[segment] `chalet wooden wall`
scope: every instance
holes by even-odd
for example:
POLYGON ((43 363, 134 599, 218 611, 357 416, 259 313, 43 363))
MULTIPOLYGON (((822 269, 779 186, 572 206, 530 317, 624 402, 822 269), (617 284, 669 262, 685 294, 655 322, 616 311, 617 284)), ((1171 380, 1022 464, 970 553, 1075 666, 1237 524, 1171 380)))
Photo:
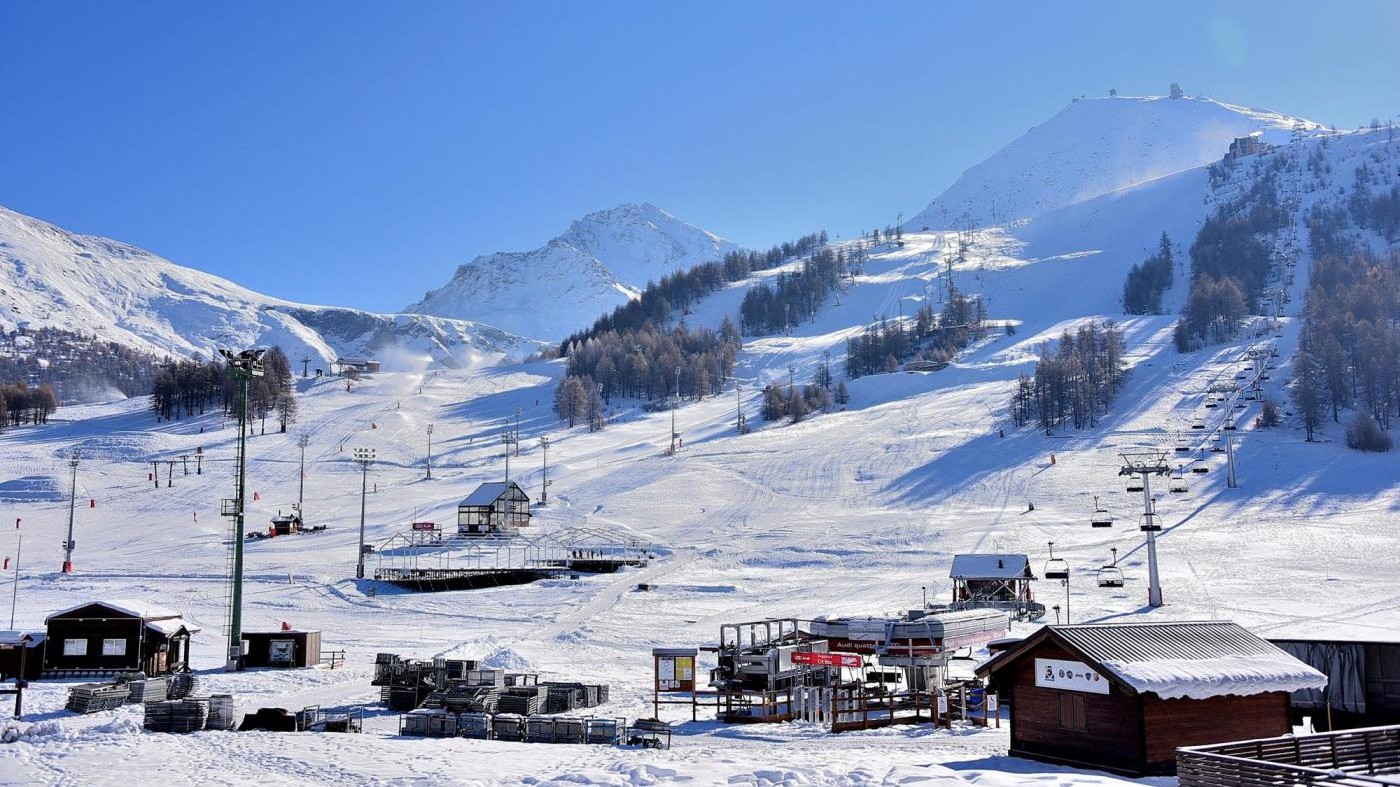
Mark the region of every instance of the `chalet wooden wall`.
POLYGON ((1138 771, 1144 762, 1142 729, 1138 698, 1113 685, 1107 695, 1046 689, 1035 686, 1035 657, 1079 661, 1079 657, 1057 646, 1048 644, 1035 650, 1014 667, 1010 685, 1000 684, 1011 694, 1008 698, 1012 709, 1011 738, 1011 753, 1132 772, 1138 771), (1060 725, 1062 694, 1083 698, 1084 716, 1084 731, 1068 729, 1060 725))
POLYGON ((1162 700, 1155 695, 1144 695, 1143 703, 1147 748, 1147 767, 1154 772, 1174 772, 1177 747, 1279 736, 1291 731, 1288 693, 1274 692, 1248 696, 1225 696, 1199 700, 1181 699, 1162 700))

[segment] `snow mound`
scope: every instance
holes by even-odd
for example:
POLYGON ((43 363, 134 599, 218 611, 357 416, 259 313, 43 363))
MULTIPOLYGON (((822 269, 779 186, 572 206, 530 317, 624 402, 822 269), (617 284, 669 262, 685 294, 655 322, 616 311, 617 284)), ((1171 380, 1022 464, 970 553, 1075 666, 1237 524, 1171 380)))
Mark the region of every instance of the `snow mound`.
POLYGON ((1043 124, 1034 127, 984 161, 970 168, 950 187, 904 226, 908 230, 965 228, 969 222, 979 227, 1007 224, 1221 159, 1233 138, 1261 131, 1271 143, 1286 139, 1298 121, 1311 131, 1322 128, 1318 124, 1263 110, 1247 108, 1203 98, 1113 97, 1076 100, 1043 124))
POLYGON ((573 223, 567 231, 536 250, 485 255, 459 267, 450 281, 404 311, 489 323, 521 335, 546 339, 559 338, 592 322, 595 318, 639 295, 646 284, 670 273, 720 258, 740 247, 675 217, 652 204, 628 204, 589 214, 573 223))

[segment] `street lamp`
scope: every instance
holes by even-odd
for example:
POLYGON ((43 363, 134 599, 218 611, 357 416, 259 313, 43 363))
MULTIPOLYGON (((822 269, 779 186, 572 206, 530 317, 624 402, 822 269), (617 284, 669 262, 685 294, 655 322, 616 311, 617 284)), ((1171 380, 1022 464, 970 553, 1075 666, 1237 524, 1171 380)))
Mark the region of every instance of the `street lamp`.
POLYGON ((433 424, 429 423, 426 427, 427 443, 426 476, 426 479, 431 480, 432 478, 431 466, 432 454, 432 444, 433 424))
POLYGON ((356 579, 364 579, 365 536, 366 510, 367 473, 370 466, 375 460, 375 448, 354 448, 353 453, 353 460, 362 466, 362 499, 359 535, 359 550, 357 564, 356 579))
POLYGON ((732 381, 736 383, 736 429, 739 434, 745 434, 745 424, 742 409, 742 379, 735 377, 725 377, 725 381, 732 381))
POLYGON ((65 557, 62 567, 62 573, 70 575, 73 571, 72 555, 74 547, 74 527, 76 492, 76 474, 80 459, 80 452, 75 448, 71 453, 68 464, 72 471, 72 477, 70 493, 70 507, 68 519, 67 538, 64 545, 65 549, 65 557))
POLYGON ((225 359, 229 375, 238 383, 240 392, 239 433, 236 462, 237 466, 236 497, 232 500, 224 499, 221 513, 234 519, 234 564, 232 570, 232 592, 230 602, 226 671, 240 671, 244 665, 241 641, 241 615, 245 533, 246 447, 250 379, 264 376, 263 358, 265 350, 254 349, 235 352, 220 348, 219 352, 225 359))

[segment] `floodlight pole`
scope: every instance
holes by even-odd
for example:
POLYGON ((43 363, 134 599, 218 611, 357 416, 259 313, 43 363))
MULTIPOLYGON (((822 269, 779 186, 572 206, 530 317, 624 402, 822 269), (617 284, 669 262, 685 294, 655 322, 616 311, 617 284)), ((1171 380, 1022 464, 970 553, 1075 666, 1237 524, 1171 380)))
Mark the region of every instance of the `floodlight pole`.
POLYGON ((73 565, 72 556, 74 545, 74 529, 76 494, 76 474, 80 459, 79 451, 75 449, 71 452, 68 464, 72 472, 70 494, 70 506, 67 530, 67 538, 65 542, 65 556, 62 566, 62 573, 67 574, 73 573, 73 565))
POLYGON ((548 476, 548 456, 549 438, 546 436, 540 436, 540 443, 543 455, 542 470, 542 480, 540 501, 539 505, 547 505, 547 490, 549 485, 548 476))
POLYGON ((670 447, 669 454, 674 455, 677 450, 676 410, 678 410, 680 399, 680 382, 681 366, 676 366, 676 383, 675 398, 672 410, 670 447))
POLYGON ((236 496, 233 501, 225 501, 223 514, 234 518, 234 558, 230 606, 226 671, 239 671, 244 667, 241 640, 241 623, 242 587, 244 560, 246 481, 246 445, 249 383, 253 377, 262 377, 264 373, 262 359, 264 350, 246 350, 236 354, 221 348, 220 352, 226 360, 229 373, 240 385, 239 436, 237 447, 237 471, 236 496), (228 502, 233 504, 230 512, 228 502))
POLYGON ((433 424, 426 425, 427 445, 426 472, 426 479, 431 480, 432 478, 431 466, 432 454, 432 444, 433 424))
POLYGON ((509 429, 506 432, 501 435, 501 440, 504 447, 505 471, 505 481, 508 486, 510 481, 509 472, 509 462, 511 450, 511 444, 515 441, 509 429))
POLYGON ((305 451, 309 441, 309 436, 305 434, 301 434, 298 438, 298 445, 300 449, 300 461, 299 486, 297 510, 297 515, 304 526, 305 522, 304 505, 305 458, 305 451))
POLYGON ((742 379, 733 377, 727 377, 726 380, 735 382, 736 386, 736 429, 739 434, 744 434, 744 422, 742 410, 742 379))
POLYGON ((359 534, 359 547, 357 560, 356 579, 364 579, 364 566, 366 514, 367 474, 370 465, 375 461, 375 449, 369 448, 357 448, 353 450, 354 460, 362 466, 362 499, 359 534))

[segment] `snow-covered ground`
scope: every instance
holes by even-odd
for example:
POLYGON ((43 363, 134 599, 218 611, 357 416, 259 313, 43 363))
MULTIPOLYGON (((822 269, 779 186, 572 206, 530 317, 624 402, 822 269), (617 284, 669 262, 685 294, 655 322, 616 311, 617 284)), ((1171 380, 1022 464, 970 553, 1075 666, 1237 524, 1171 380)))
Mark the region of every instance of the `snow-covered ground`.
MULTIPOLYGON (((325 647, 348 651, 345 669, 222 674, 227 529, 218 502, 232 494, 234 424, 215 415, 156 425, 138 400, 67 408, 48 427, 11 429, 0 438, 0 512, 23 520, 22 531, 0 531, 0 549, 12 556, 25 536, 15 626, 37 630, 51 612, 94 597, 160 600, 205 628, 193 645, 205 692, 234 692, 240 710, 375 702, 369 681, 375 652, 485 659, 493 665, 612 685, 612 700, 599 714, 649 716, 650 648, 709 643, 723 623, 777 617, 885 614, 948 596, 952 555, 972 551, 1025 552, 1039 569, 1051 540, 1075 573, 1068 589, 1042 580, 1035 593, 1077 621, 1230 619, 1260 634, 1392 638, 1400 627, 1400 587, 1394 567, 1400 518, 1400 465, 1392 455, 1355 454, 1336 442, 1305 444, 1296 422, 1268 431, 1253 428, 1258 402, 1206 410, 1205 391, 1214 382, 1235 379, 1245 349, 1272 341, 1281 352, 1265 391, 1281 401, 1297 336, 1297 296, 1281 331, 1180 356, 1172 347, 1170 316, 1121 318, 1118 302, 1126 269, 1152 252, 1163 229, 1185 247, 1209 207, 1206 171, 1194 169, 1100 194, 1008 226, 974 232, 966 260, 952 264, 958 287, 986 297, 992 319, 1016 325, 1015 335, 988 335, 943 371, 868 376, 852 382, 849 409, 736 436, 734 390, 678 410, 684 449, 667 458, 671 414, 646 414, 636 402, 614 402, 604 432, 564 428, 548 410, 562 363, 384 373, 347 389, 337 380, 304 381, 294 433, 258 435, 250 443, 251 524, 256 527, 297 499, 298 434, 308 435, 306 519, 331 530, 248 545, 245 629, 291 625, 324 630, 325 647), (584 524, 637 534, 659 546, 660 558, 642 570, 488 590, 415 595, 353 579, 361 483, 352 448, 377 449, 367 503, 369 540, 379 543, 418 520, 453 523, 456 500, 504 471, 498 438, 519 412, 523 445, 510 474, 537 496, 542 456, 537 437, 550 436, 550 505, 535 512, 540 533, 584 524), (1097 428, 1051 435, 1011 428, 1005 409, 1017 374, 1031 369, 1040 344, 1083 319, 1120 319, 1132 369, 1110 415, 1097 428), (1118 452, 1146 446, 1173 450, 1180 434, 1209 474, 1188 474, 1189 492, 1159 491, 1161 569, 1167 606, 1147 608, 1138 494, 1124 492, 1118 452), (67 516, 67 451, 81 449, 77 509, 75 575, 58 575, 67 516), (176 474, 173 487, 156 489, 147 479, 151 459, 192 453, 204 448, 204 474, 176 474), (1226 488, 1223 455, 1210 451, 1228 414, 1238 419, 1239 489, 1226 488), (1127 585, 1099 589, 1093 575, 1117 547, 1127 585), (1095 495, 1118 519, 1111 530, 1089 528, 1095 495), (433 424, 433 480, 423 478, 427 425, 433 424)), ((205 783, 394 783, 1109 785, 1148 783, 1007 758, 1007 730, 903 728, 830 736, 805 723, 730 728, 663 709, 679 725, 672 751, 396 738, 396 716, 374 711, 362 736, 203 733, 178 737, 142 733, 133 707, 79 718, 61 711, 66 685, 39 682, 29 694, 22 740, 0 747, 0 783, 142 783, 158 772, 205 783)), ((839 365, 846 338, 880 315, 894 319, 943 294, 937 280, 958 246, 954 233, 916 232, 875 252, 863 273, 792 334, 748 338, 739 360, 740 404, 756 426, 761 385, 807 380, 826 353, 839 365)), ((748 284, 740 282, 699 304, 687 321, 702 326, 734 312, 748 284)), ((1184 275, 1166 300, 1180 305, 1184 275)))
MULTIPOLYGON (((876 375, 853 382, 851 409, 736 436, 732 393, 683 407, 678 416, 686 447, 675 457, 663 456, 671 417, 617 404, 603 433, 564 429, 548 410, 559 362, 477 370, 382 374, 346 390, 337 380, 305 381, 296 433, 259 435, 251 441, 252 524, 263 522, 296 499, 297 433, 309 434, 306 514, 330 532, 249 544, 245 628, 294 626, 323 629, 327 647, 348 650, 347 669, 220 674, 226 549, 217 501, 231 494, 233 424, 215 415, 157 426, 137 401, 69 408, 47 429, 14 429, 0 439, 5 479, 45 479, 39 499, 4 504, 25 523, 17 627, 40 628, 46 614, 89 597, 159 598, 205 627, 193 651, 208 691, 233 691, 240 709, 373 702, 369 679, 374 653, 475 658, 552 677, 606 681, 615 687, 606 714, 649 716, 650 648, 713 641, 721 623, 769 617, 891 613, 946 594, 952 554, 977 550, 1027 552, 1039 566, 1049 540, 1076 571, 1068 599, 1073 620, 1234 619, 1261 633, 1389 637, 1400 625, 1391 563, 1400 508, 1400 468, 1392 457, 1356 454, 1336 444, 1304 445, 1297 429, 1253 430, 1253 409, 1237 412, 1241 488, 1226 490, 1221 456, 1206 452, 1209 475, 1191 477, 1190 493, 1160 495, 1162 567, 1167 607, 1147 609, 1136 494, 1126 494, 1116 473, 1119 449, 1173 445, 1180 430, 1205 445, 1223 417, 1199 408, 1207 382, 1235 371, 1244 343, 1179 357, 1170 347, 1168 316, 1125 320, 1132 374, 1111 416, 1098 429, 1050 437, 1008 429, 1004 407, 1015 375, 1031 363, 1036 345, 1076 319, 1111 314, 1123 271, 1151 246, 1160 227, 1076 250, 1067 231, 1039 235, 1029 227, 982 232, 954 275, 992 297, 992 317, 1020 323, 1016 336, 990 336, 941 373, 876 375), (520 408, 524 455, 512 461, 512 477, 539 492, 539 435, 551 436, 551 495, 532 526, 542 532, 586 523, 636 533, 662 546, 662 557, 644 570, 501 589, 414 595, 353 580, 360 478, 349 457, 355 446, 378 450, 368 498, 369 538, 379 542, 418 519, 450 523, 457 499, 503 471, 497 438, 520 408), (79 498, 97 503, 77 510, 77 574, 56 575, 66 518, 64 455, 80 448, 79 498), (204 447, 204 475, 176 475, 173 488, 154 489, 147 478, 150 458, 189 453, 204 447), (1117 546, 1128 586, 1101 590, 1092 579, 1117 546), (1120 518, 1111 532, 1087 526, 1095 494, 1120 518), (434 480, 424 480, 425 427, 434 423, 434 480), (1188 422, 1205 415, 1212 429, 1189 433, 1188 422)), ((893 730, 831 737, 803 724, 740 728, 685 722, 670 752, 395 738, 395 716, 374 714, 363 737, 205 733, 184 737, 138 733, 133 708, 76 718, 62 711, 63 684, 38 684, 27 700, 34 726, 20 743, 0 748, 6 780, 93 783, 170 770, 215 783, 343 782, 451 783, 548 782, 1116 784, 1124 780, 1008 759, 1006 731, 893 730)), ((737 374, 755 382, 785 379, 791 363, 804 378, 826 350, 839 358, 844 336, 871 317, 923 296, 955 244, 944 234, 913 234, 903 248, 878 253, 852 287, 794 335, 751 339, 737 374)), ((1041 581, 1040 599, 1063 604, 1063 588, 1041 581)), ((742 404, 757 424, 757 386, 747 385, 742 404)), ((743 293, 738 287, 700 306, 717 310, 743 293)), ((1278 340, 1287 356, 1295 327, 1278 340)))

